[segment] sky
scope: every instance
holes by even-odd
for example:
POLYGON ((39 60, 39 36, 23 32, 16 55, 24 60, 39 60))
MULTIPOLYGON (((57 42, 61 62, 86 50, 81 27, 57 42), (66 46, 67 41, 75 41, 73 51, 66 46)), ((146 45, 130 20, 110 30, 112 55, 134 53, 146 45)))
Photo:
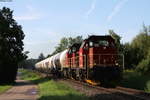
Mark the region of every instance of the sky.
POLYGON ((14 18, 18 23, 18 24, 22 26, 25 35, 24 44, 24 51, 29 51, 30 53, 28 54, 29 58, 38 58, 39 54, 42 53, 46 56, 54 51, 56 46, 58 45, 62 37, 73 37, 81 35, 84 38, 88 37, 88 35, 108 35, 108 29, 112 29, 123 38, 121 40, 122 43, 131 42, 135 36, 139 33, 142 28, 143 23, 148 26, 150 22, 150 12, 149 14, 150 6, 150 0, 4 0, 0 0, 0 9, 5 6, 10 8, 13 12, 14 18), (2 1, 7 1, 3 3, 2 1))

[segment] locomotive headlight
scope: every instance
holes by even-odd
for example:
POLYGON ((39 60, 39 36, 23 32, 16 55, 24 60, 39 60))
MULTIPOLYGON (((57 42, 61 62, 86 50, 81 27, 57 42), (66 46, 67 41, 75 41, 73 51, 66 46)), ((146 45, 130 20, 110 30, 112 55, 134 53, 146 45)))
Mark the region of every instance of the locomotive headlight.
POLYGON ((93 66, 97 65, 97 64, 95 60, 93 65, 95 65, 93 66))
POLYGON ((117 66, 120 64, 116 63, 114 64, 117 66))
POLYGON ((115 60, 115 65, 118 66, 120 64, 116 61, 115 60))

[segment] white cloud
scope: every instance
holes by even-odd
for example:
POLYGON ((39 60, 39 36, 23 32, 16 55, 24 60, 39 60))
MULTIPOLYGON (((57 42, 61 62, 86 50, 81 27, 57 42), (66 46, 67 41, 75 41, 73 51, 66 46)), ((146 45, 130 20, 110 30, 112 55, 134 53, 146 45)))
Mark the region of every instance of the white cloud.
POLYGON ((110 22, 115 15, 118 14, 121 9, 125 4, 128 0, 123 0, 119 1, 113 9, 109 16, 107 17, 107 21, 110 22))
POLYGON ((18 20, 24 21, 31 20, 36 20, 41 18, 43 16, 38 12, 31 6, 27 5, 26 7, 27 9, 27 13, 23 15, 19 16, 16 16, 15 19, 18 20))
POLYGON ((88 18, 91 13, 92 13, 96 6, 96 0, 93 0, 91 4, 90 9, 86 12, 86 16, 84 17, 88 18))

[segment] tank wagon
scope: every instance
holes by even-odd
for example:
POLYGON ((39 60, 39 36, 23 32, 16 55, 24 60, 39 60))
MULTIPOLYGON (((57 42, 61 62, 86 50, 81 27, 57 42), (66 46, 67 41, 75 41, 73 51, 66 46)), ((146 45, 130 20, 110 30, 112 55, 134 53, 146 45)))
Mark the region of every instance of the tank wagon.
POLYGON ((83 81, 88 79, 89 80, 93 80, 97 82, 99 82, 103 85, 111 84, 114 83, 122 78, 121 77, 122 68, 120 64, 120 56, 116 47, 115 40, 110 36, 97 36, 93 35, 91 36, 90 36, 86 39, 80 44, 76 43, 72 45, 72 46, 65 50, 42 61, 38 63, 35 65, 36 69, 40 70, 40 71, 52 73, 52 72, 56 75, 65 77, 70 78, 74 78, 74 79, 83 81))

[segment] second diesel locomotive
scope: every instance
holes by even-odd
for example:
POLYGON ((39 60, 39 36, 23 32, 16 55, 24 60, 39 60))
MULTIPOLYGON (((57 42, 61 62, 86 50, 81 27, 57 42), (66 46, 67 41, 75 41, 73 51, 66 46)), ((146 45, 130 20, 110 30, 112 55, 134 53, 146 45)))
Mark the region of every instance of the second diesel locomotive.
POLYGON ((76 43, 74 44, 69 48, 61 52, 42 61, 37 63, 35 66, 37 70, 42 71, 48 73, 52 73, 56 75, 65 77, 70 78, 74 78, 74 79, 83 81, 86 80, 93 80, 97 82, 100 82, 102 85, 113 84, 121 78, 122 67, 120 65, 120 54, 118 54, 118 51, 116 47, 115 40, 110 36, 97 36, 93 35, 91 36, 90 36, 86 39, 80 44, 76 43))

